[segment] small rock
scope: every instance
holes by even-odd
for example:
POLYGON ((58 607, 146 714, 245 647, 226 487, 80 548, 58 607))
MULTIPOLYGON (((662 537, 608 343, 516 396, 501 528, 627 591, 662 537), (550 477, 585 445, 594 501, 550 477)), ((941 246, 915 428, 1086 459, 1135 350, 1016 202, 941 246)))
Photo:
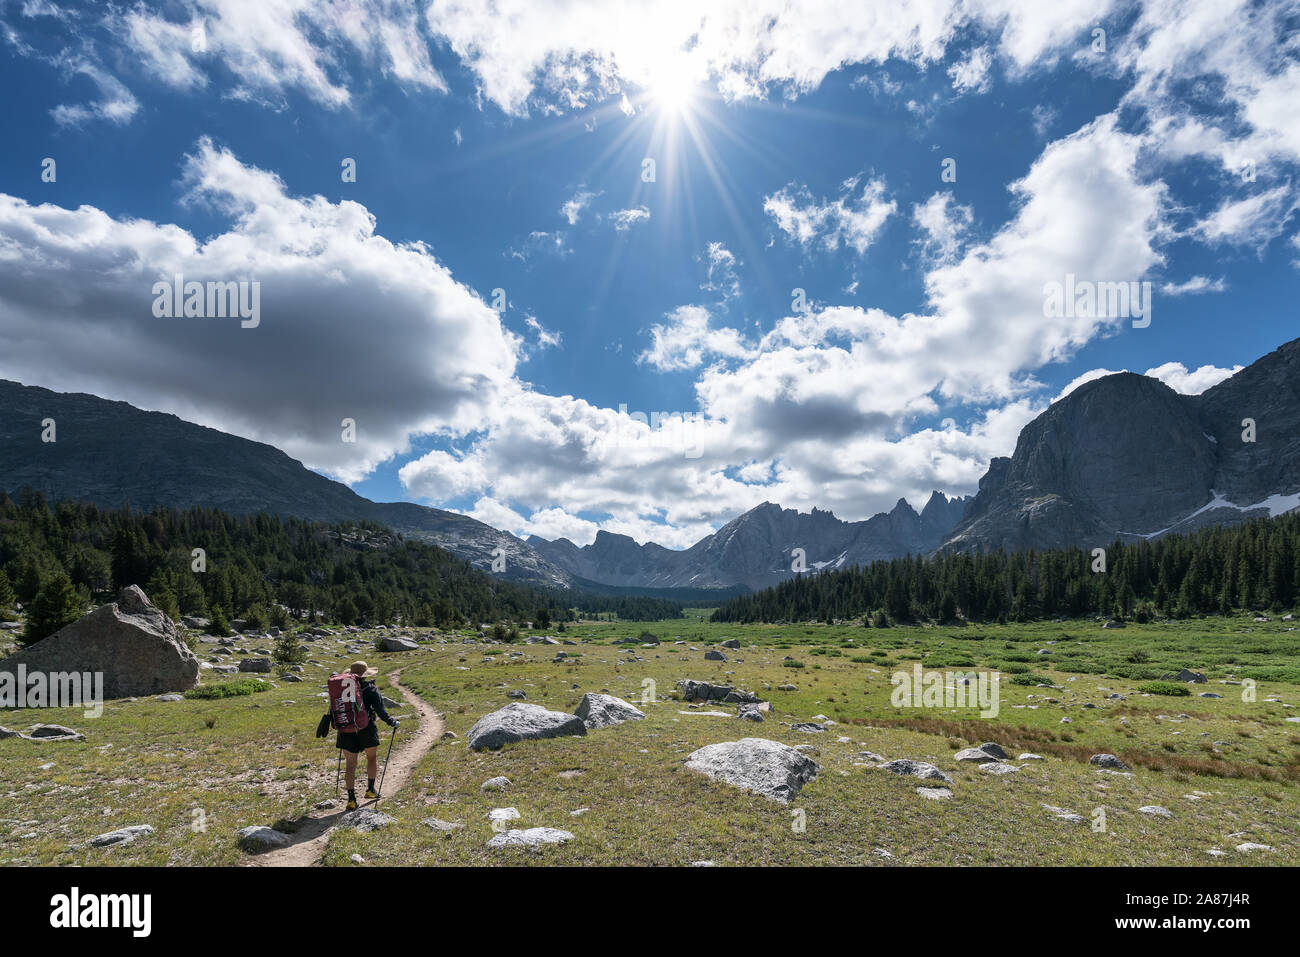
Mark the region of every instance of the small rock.
POLYGON ((909 759, 896 759, 881 765, 882 769, 895 774, 912 776, 924 780, 940 780, 950 784, 953 783, 951 777, 939 769, 934 765, 909 759))
POLYGON ((289 835, 271 828, 262 826, 249 826, 237 831, 239 845, 247 850, 262 850, 271 848, 288 846, 290 839, 289 835))
POLYGON ((339 821, 339 826, 345 828, 353 828, 360 832, 371 832, 395 821, 393 817, 370 807, 366 807, 346 813, 339 821))
POLYGON ((929 800, 946 800, 952 798, 953 792, 947 788, 932 788, 921 786, 915 788, 917 794, 929 800))
POLYGON ((147 824, 128 826, 98 835, 88 841, 89 846, 98 848, 105 847, 119 846, 131 843, 139 837, 154 833, 154 828, 147 824))
POLYGON ((516 846, 533 848, 548 844, 563 844, 573 839, 573 833, 557 829, 545 827, 537 827, 523 830, 513 829, 496 835, 487 842, 487 846, 493 848, 516 846))
POLYGON ((1089 760, 1089 764, 1105 769, 1125 771, 1129 770, 1128 766, 1115 755, 1107 753, 1094 754, 1089 760))

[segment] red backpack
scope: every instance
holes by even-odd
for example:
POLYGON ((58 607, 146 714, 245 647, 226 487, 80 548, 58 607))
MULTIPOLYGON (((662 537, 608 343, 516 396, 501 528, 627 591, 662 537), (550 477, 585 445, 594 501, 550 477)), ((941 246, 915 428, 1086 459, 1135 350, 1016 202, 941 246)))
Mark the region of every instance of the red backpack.
POLYGON ((370 724, 369 714, 362 702, 361 683, 359 677, 350 672, 332 675, 329 679, 328 690, 331 722, 334 728, 341 732, 354 732, 362 730, 370 724))

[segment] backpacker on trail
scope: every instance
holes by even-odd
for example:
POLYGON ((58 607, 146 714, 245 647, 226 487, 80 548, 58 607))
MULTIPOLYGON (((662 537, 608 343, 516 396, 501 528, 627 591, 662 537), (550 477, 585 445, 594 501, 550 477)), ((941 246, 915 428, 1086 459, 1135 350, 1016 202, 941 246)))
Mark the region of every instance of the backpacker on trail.
POLYGON ((342 732, 355 732, 365 729, 370 723, 369 713, 362 700, 361 677, 351 671, 330 676, 328 683, 329 709, 332 728, 342 732))

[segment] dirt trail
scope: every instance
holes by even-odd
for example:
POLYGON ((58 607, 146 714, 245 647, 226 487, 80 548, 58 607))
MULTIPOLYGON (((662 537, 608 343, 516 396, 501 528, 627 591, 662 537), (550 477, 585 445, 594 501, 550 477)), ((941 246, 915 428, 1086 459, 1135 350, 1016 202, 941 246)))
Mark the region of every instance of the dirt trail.
MULTIPOLYGON (((389 676, 389 684, 398 690, 406 701, 418 714, 420 727, 412 733, 407 732, 409 717, 405 720, 383 782, 383 798, 391 798, 406 785, 419 762, 444 733, 445 723, 441 715, 433 710, 426 702, 400 683, 400 669, 389 676)), ((319 814, 313 813, 302 819, 300 828, 291 835, 292 843, 287 847, 250 856, 244 862, 245 866, 270 867, 310 866, 318 862, 328 843, 330 833, 344 812, 340 810, 319 814)), ((364 754, 358 762, 358 778, 363 780, 365 771, 364 754)), ((382 773, 383 750, 381 746, 380 756, 382 773)), ((361 808, 373 802, 361 802, 361 808)))

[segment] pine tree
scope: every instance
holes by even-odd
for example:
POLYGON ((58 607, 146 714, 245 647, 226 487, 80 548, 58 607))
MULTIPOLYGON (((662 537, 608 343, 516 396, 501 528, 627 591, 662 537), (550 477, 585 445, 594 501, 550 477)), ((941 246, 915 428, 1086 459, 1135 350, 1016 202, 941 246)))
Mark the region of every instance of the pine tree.
POLYGON ((61 571, 47 580, 28 609, 25 630, 21 640, 23 645, 31 645, 48 637, 67 625, 80 619, 83 610, 75 588, 66 573, 61 571))
POLYGON ((16 600, 16 596, 9 579, 3 569, 0 569, 0 609, 7 609, 12 607, 16 600))

